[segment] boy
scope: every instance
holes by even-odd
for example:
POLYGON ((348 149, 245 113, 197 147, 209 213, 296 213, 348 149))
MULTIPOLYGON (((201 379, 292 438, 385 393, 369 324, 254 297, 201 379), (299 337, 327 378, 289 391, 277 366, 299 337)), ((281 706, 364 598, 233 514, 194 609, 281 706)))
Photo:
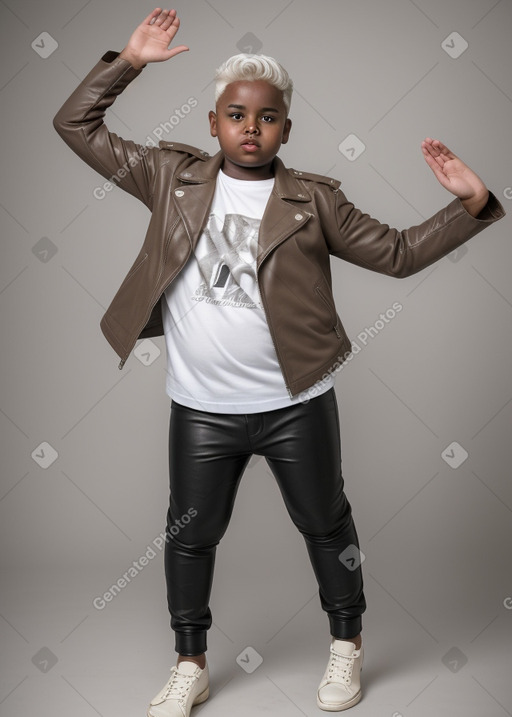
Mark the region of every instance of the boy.
POLYGON ((319 586, 321 605, 328 615, 331 635, 330 658, 316 696, 320 709, 342 712, 361 700, 360 671, 362 663, 361 616, 366 607, 360 567, 349 571, 338 558, 345 549, 358 550, 358 538, 343 487, 337 407, 331 368, 352 348, 333 303, 329 254, 395 277, 408 276, 431 264, 504 215, 502 207, 476 174, 439 141, 428 138, 422 143, 423 156, 441 184, 457 197, 445 208, 418 226, 399 232, 361 213, 343 196, 337 180, 285 168, 276 155, 291 133, 289 113, 292 84, 285 70, 270 57, 240 55, 229 59, 217 72, 216 111, 209 113, 210 133, 219 140, 221 150, 212 158, 194 147, 161 141, 157 148, 142 146, 110 134, 102 121, 106 110, 148 62, 164 61, 188 49, 185 45, 167 49, 180 27, 176 12, 155 8, 136 29, 122 53, 107 52, 57 113, 53 124, 61 136, 91 167, 144 202, 153 211, 144 245, 101 322, 103 332, 121 359, 121 369, 138 338, 165 334, 168 362, 167 391, 172 400, 169 438, 170 490, 165 561, 168 603, 179 658, 166 685, 150 703, 149 717, 181 717, 209 697, 206 634, 212 623, 209 601, 216 548, 228 525, 241 476, 252 454, 264 455, 278 483, 292 520, 303 535, 319 586))

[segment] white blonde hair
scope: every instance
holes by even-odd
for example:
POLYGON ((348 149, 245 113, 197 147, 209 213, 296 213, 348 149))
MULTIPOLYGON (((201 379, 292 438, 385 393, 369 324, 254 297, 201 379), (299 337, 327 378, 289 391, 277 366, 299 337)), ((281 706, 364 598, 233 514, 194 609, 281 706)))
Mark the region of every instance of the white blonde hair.
POLYGON ((283 101, 287 111, 289 112, 293 87, 293 83, 287 72, 274 58, 263 55, 246 54, 242 53, 229 58, 216 70, 215 79, 215 103, 219 99, 228 84, 237 81, 245 81, 264 80, 283 92, 283 101))

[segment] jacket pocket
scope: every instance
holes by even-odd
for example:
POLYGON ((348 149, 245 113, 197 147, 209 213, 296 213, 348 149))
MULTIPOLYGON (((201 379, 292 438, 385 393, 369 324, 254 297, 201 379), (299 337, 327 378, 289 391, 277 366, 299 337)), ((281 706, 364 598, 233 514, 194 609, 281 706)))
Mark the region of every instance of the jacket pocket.
POLYGON ((324 287, 325 282, 320 282, 315 285, 315 292, 329 312, 329 315, 332 328, 338 339, 341 339, 342 337, 339 325, 339 320, 334 303, 333 298, 329 294, 324 287))

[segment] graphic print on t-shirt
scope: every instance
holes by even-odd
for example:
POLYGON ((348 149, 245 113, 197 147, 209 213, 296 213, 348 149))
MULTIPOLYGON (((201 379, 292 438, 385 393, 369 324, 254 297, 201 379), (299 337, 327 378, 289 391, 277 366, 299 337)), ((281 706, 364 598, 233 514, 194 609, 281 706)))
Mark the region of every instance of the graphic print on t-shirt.
POLYGON ((223 224, 220 228, 221 220, 212 213, 209 217, 204 233, 206 254, 197 257, 200 272, 203 280, 192 297, 196 301, 206 301, 213 304, 241 308, 262 308, 257 282, 256 265, 260 220, 237 214, 226 214, 223 224))

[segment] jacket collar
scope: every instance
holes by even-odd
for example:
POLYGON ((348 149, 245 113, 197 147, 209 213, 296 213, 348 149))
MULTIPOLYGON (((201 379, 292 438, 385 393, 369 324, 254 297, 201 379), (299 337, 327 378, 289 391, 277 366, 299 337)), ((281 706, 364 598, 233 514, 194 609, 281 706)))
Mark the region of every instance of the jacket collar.
MULTIPOLYGON (((279 158, 274 157, 274 170, 275 182, 260 225, 257 264, 258 268, 271 251, 306 223, 312 215, 307 211, 298 210, 295 202, 307 202, 311 197, 302 183, 293 176, 294 170, 288 170, 279 158), (292 203, 283 200, 294 200, 292 203)), ((177 179, 188 186, 186 191, 175 189, 179 201, 175 204, 185 226, 194 251, 201 232, 206 223, 215 189, 215 180, 224 158, 223 152, 219 151, 216 155, 206 160, 192 162, 177 175, 177 179)))
MULTIPOLYGON (((277 155, 274 159, 274 175, 275 179, 274 192, 279 198, 302 202, 308 201, 312 198, 304 186, 294 175, 294 170, 287 169, 280 158, 277 155)), ((224 153, 220 149, 216 154, 205 160, 198 161, 193 163, 177 175, 177 179, 184 183, 197 184, 207 183, 215 180, 224 160, 224 153)))

